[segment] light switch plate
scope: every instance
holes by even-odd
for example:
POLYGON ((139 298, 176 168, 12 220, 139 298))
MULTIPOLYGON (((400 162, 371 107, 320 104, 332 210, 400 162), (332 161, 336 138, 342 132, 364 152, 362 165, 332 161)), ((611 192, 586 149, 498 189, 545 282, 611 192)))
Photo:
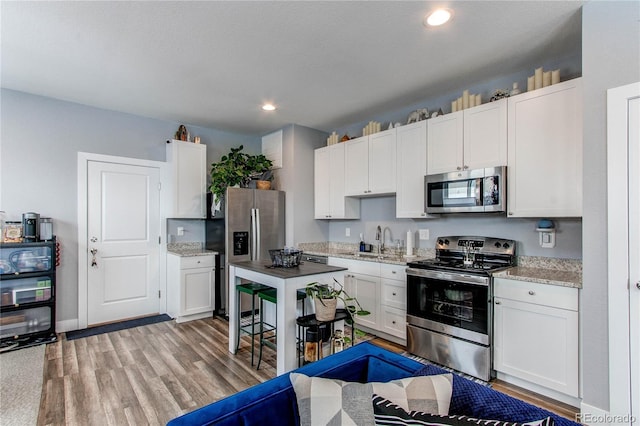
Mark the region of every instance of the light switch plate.
POLYGON ((429 240, 429 229, 419 229, 419 239, 422 240, 429 240))
POLYGON ((348 228, 345 228, 345 236, 348 237, 350 236, 350 228, 346 227, 348 228))

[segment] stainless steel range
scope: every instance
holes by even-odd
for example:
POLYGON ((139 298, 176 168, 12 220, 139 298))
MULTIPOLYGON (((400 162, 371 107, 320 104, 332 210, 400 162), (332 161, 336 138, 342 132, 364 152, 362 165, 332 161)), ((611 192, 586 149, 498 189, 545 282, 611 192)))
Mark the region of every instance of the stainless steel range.
POLYGON ((407 344, 409 352, 437 363, 487 381, 493 376, 491 343, 492 339, 492 273, 514 265, 515 259, 515 244, 513 240, 485 237, 449 237, 438 237, 436 244, 436 258, 407 263, 407 344))

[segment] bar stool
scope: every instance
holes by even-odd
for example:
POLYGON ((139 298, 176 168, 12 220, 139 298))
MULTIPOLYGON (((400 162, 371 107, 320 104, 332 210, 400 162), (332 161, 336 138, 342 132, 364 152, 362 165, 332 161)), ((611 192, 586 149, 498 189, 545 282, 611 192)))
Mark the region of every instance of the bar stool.
MULTIPOLYGON (((251 365, 254 366, 254 357, 255 337, 258 333, 255 328, 255 326, 261 324, 256 321, 255 306, 255 296, 259 294, 260 291, 271 289, 271 287, 261 284, 250 282, 249 283, 239 284, 235 286, 238 293, 236 302, 237 310, 237 333, 236 352, 238 351, 240 343, 240 336, 242 332, 251 336, 251 365), (251 315, 250 319, 251 323, 243 326, 241 322, 241 292, 251 296, 252 303, 251 308, 251 315)), ((262 320, 262 309, 260 309, 260 317, 262 320)))
MULTIPOLYGON (((260 344, 259 359, 256 369, 259 369, 262 358, 263 346, 268 346, 277 351, 277 347, 275 342, 270 341, 270 339, 275 340, 277 337, 275 333, 277 326, 277 313, 276 316, 276 324, 272 325, 265 322, 263 317, 264 301, 272 303, 277 307, 277 290, 273 288, 269 288, 269 289, 258 292, 260 314, 260 336, 259 340, 260 344), (274 331, 273 335, 266 338, 264 336, 264 332, 274 331)), ((305 308, 304 300, 307 296, 305 290, 297 290, 297 301, 302 301, 302 311, 304 316, 305 308)), ((300 342, 296 341, 298 352, 300 351, 300 342)))

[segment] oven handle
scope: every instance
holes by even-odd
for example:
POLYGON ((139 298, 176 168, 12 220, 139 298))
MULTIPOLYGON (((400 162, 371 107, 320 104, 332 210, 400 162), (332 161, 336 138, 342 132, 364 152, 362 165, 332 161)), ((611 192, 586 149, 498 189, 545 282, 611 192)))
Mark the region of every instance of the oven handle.
POLYGON ((490 283, 490 277, 466 274, 459 272, 453 272, 434 270, 411 268, 407 268, 406 271, 407 276, 414 276, 420 278, 428 278, 468 284, 488 287, 490 283))

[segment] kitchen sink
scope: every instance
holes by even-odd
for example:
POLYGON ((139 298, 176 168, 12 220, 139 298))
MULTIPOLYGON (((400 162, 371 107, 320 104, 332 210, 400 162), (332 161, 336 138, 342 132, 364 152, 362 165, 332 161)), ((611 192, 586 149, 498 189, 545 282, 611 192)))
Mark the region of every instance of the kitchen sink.
POLYGON ((393 254, 379 254, 372 252, 354 252, 356 253, 352 253, 357 257, 377 258, 380 259, 397 259, 398 257, 397 255, 393 254))

